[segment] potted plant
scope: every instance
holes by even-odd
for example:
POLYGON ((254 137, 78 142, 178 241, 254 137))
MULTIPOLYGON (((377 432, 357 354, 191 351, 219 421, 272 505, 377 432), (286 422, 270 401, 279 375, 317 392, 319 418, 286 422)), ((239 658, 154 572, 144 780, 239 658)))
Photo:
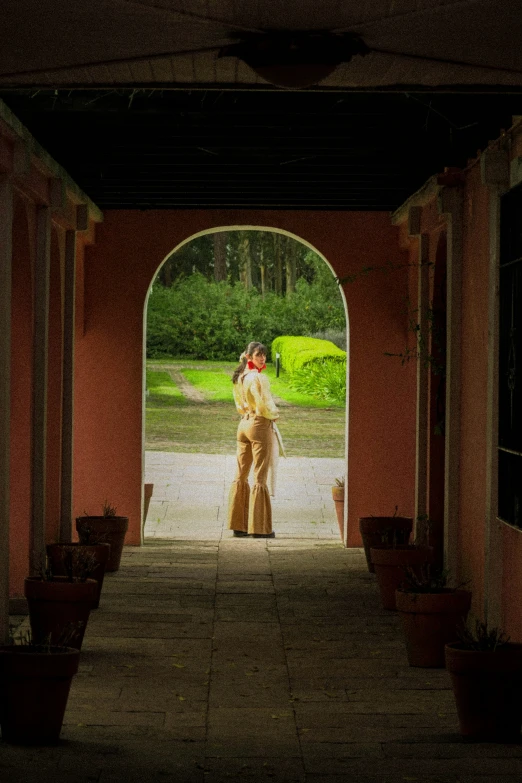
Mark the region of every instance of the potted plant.
POLYGON ((398 516, 396 507, 394 516, 371 516, 359 518, 359 527, 361 535, 368 568, 369 571, 373 573, 375 569, 371 559, 370 550, 373 547, 399 545, 408 545, 413 527, 413 518, 398 516))
POLYGON ((417 573, 423 565, 433 558, 433 548, 428 546, 419 546, 415 544, 410 545, 398 545, 390 547, 371 547, 370 552, 371 559, 375 569, 381 600, 382 608, 389 610, 396 610, 396 592, 405 579, 406 570, 410 569, 417 573))
POLYGON ((344 514, 345 492, 345 480, 343 476, 342 478, 335 478, 335 484, 332 488, 332 495, 334 502, 341 540, 344 542, 344 514))
POLYGON ((86 552, 75 557, 73 572, 67 576, 54 575, 48 565, 41 577, 27 577, 24 582, 24 593, 28 603, 32 638, 35 644, 42 645, 47 639, 49 644, 56 645, 68 628, 76 628, 76 636, 69 638, 69 645, 80 650, 91 608, 96 599, 97 582, 88 576, 96 565, 93 556, 86 552))
POLYGON ((102 509, 102 516, 91 516, 86 514, 76 519, 76 528, 82 543, 110 543, 110 554, 106 567, 106 571, 115 571, 119 570, 125 535, 128 528, 128 517, 116 515, 116 509, 106 501, 102 509))
POLYGON ((458 716, 461 735, 472 740, 503 742, 520 742, 522 722, 522 644, 511 643, 508 636, 498 628, 490 628, 487 623, 476 620, 474 624, 466 626, 460 632, 460 640, 446 644, 445 649, 446 667, 450 675, 458 716))
POLYGON ((94 569, 88 574, 89 578, 96 580, 97 584, 96 596, 92 608, 98 608, 103 584, 106 566, 110 555, 110 547, 109 543, 88 544, 80 542, 73 543, 61 543, 49 544, 46 548, 47 556, 51 571, 56 576, 69 576, 69 581, 73 581, 73 574, 77 571, 79 559, 85 559, 86 554, 90 556, 94 569))
POLYGON ((448 586, 448 572, 444 570, 434 570, 430 563, 421 564, 418 571, 408 569, 403 582, 396 592, 396 607, 400 616, 405 637, 409 666, 426 667, 445 667, 445 644, 454 641, 458 638, 457 629, 464 624, 471 604, 471 593, 466 590, 448 586))
POLYGON ((67 645, 67 637, 62 637, 63 644, 52 645, 49 640, 36 645, 28 635, 20 639, 19 643, 0 647, 0 724, 3 740, 10 743, 23 744, 45 744, 58 742, 61 730, 72 678, 77 673, 80 651, 67 645))

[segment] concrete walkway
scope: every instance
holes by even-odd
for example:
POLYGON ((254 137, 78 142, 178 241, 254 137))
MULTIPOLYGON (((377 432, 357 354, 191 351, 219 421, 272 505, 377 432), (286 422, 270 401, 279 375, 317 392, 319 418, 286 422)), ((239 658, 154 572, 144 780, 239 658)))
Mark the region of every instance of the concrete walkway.
POLYGON ((81 669, 73 683, 60 746, 52 748, 21 748, 0 744, 0 782, 7 783, 220 783, 235 781, 336 783, 519 783, 522 778, 522 745, 464 744, 458 735, 454 705, 446 671, 409 668, 395 614, 380 609, 374 576, 367 572, 361 550, 346 550, 336 541, 283 539, 261 540, 235 539, 159 542, 125 550, 120 571, 107 576, 100 608, 91 614, 81 658, 81 669))
MULTIPOLYGON (((235 474, 236 456, 159 452, 147 451, 145 465, 145 481, 155 484, 144 533, 146 538, 154 539, 218 541, 231 535, 226 528, 226 519, 229 488, 235 474)), ((292 457, 280 459, 276 495, 272 502, 273 510, 273 526, 278 537, 298 539, 340 539, 331 490, 336 478, 344 475, 346 462, 342 459, 292 457)))

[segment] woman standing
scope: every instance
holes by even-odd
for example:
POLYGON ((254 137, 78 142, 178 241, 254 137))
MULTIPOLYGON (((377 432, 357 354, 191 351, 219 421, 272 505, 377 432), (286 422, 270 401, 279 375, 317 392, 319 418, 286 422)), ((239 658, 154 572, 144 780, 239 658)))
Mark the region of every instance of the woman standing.
POLYGON ((272 530, 272 516, 270 496, 267 484, 268 473, 271 466, 274 443, 274 434, 273 423, 280 415, 271 395, 269 378, 261 373, 265 366, 267 350, 265 346, 258 342, 251 342, 240 358, 240 363, 233 375, 233 390, 236 407, 241 417, 237 433, 237 470, 236 477, 231 487, 229 501, 228 528, 234 531, 234 536, 246 536, 251 534, 255 537, 272 538, 276 535, 272 530), (251 493, 247 479, 253 462, 254 466, 254 485, 251 493))

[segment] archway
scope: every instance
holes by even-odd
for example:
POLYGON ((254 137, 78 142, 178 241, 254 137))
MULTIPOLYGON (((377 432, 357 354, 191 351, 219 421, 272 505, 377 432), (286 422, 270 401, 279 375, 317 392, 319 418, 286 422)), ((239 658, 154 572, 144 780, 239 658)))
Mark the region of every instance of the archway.
POLYGON ((350 314, 350 398, 349 421, 350 461, 348 475, 350 498, 347 545, 360 546, 358 516, 390 514, 397 504, 403 513, 412 514, 415 460, 415 393, 409 374, 400 363, 391 361, 384 353, 402 351, 408 323, 403 304, 408 288, 408 270, 396 230, 386 213, 340 212, 197 210, 168 210, 137 211, 108 210, 94 244, 86 249, 83 284, 83 328, 77 332, 75 399, 75 449, 74 516, 100 507, 105 498, 129 516, 128 545, 141 544, 143 497, 143 347, 145 303, 148 289, 162 259, 191 237, 218 227, 269 227, 302 238, 327 259, 343 283, 350 314), (360 274, 369 269, 387 269, 393 265, 394 274, 360 274))
MULTIPOLYGON (((144 371, 143 440, 143 461, 148 465, 145 482, 160 481, 155 487, 149 514, 149 521, 145 535, 149 535, 167 538, 201 538, 205 528, 195 522, 194 526, 174 525, 173 509, 180 520, 184 514, 193 517, 197 516, 196 508, 197 502, 193 495, 190 510, 184 509, 184 503, 188 498, 180 486, 184 470, 188 471, 187 485, 194 479, 193 472, 196 468, 194 457, 187 453, 160 457, 160 452, 152 451, 145 455, 145 409, 147 394, 144 371), (168 482, 163 474, 168 470, 173 471, 177 482, 172 477, 168 482)), ((331 494, 333 477, 346 474, 347 452, 348 394, 343 409, 343 438, 342 451, 339 455, 338 464, 333 460, 317 459, 313 466, 317 476, 308 476, 308 481, 303 480, 300 475, 303 465, 299 463, 299 458, 293 458, 297 464, 293 464, 291 459, 283 462, 281 474, 287 466, 294 478, 293 494, 295 498, 299 491, 299 479, 302 484, 302 495, 312 494, 310 488, 317 478, 317 492, 316 505, 310 507, 307 522, 316 527, 306 527, 305 520, 300 528, 294 527, 294 537, 334 537, 339 541, 339 536, 331 494), (335 527, 326 526, 327 521, 335 527), (321 467, 324 474, 321 477, 321 467)), ((248 232, 252 232, 251 242, 261 234, 272 235, 276 248, 280 242, 287 242, 287 255, 292 255, 292 247, 300 246, 310 251, 315 259, 331 273, 333 283, 336 278, 332 265, 313 245, 295 234, 272 226, 248 225, 225 225, 206 229, 189 236, 173 248, 162 260, 158 266, 150 283, 144 310, 144 334, 146 330, 148 303, 153 284, 160 272, 168 286, 179 272, 174 266, 173 261, 178 253, 191 244, 204 237, 213 237, 214 253, 218 252, 226 237, 240 237, 245 234, 245 241, 248 245, 248 232)), ((216 491, 222 496, 221 484, 224 474, 227 490, 231 479, 231 473, 235 467, 235 458, 230 454, 226 465, 210 455, 205 454, 205 470, 209 493, 215 503, 216 491), (220 472, 216 472, 218 461, 221 466, 220 472)), ((260 265, 260 269, 255 267, 242 270, 240 277, 246 288, 252 289, 252 279, 256 282, 263 298, 265 294, 265 285, 268 293, 268 271, 260 265)), ((337 287, 342 305, 345 328, 345 343, 342 347, 346 349, 347 359, 346 371, 348 391, 349 363, 349 324, 346 300, 342 288, 337 287)), ((172 377, 179 383, 180 374, 167 364, 148 364, 169 384, 168 373, 160 372, 168 367, 172 377)), ((280 294, 282 289, 281 280, 277 284, 277 271, 274 271, 273 286, 280 294)), ((299 499, 294 499, 294 519, 300 516, 299 499)), ((223 521, 222 516, 226 509, 226 503, 222 503, 221 507, 217 509, 220 525, 223 521)), ((233 348, 234 358, 244 338, 239 335, 233 348)), ((288 267, 283 274, 287 286, 293 271, 288 267)), ((208 509, 208 516, 215 519, 216 509, 211 503, 208 509)), ((282 526, 286 531, 282 535, 291 536, 290 525, 282 526)), ((346 541, 346 502, 343 540, 346 541)), ((230 435, 235 431, 235 410, 234 412, 234 424, 230 424, 230 435)), ((286 515, 291 509, 280 510, 280 519, 286 515)), ((324 403, 326 416, 330 411, 328 404, 324 403)), ((167 391, 167 386, 160 386, 163 392, 167 391)), ((306 462, 301 454, 301 463, 306 462)), ((295 282, 295 278, 292 282, 292 292, 295 282)), ((244 242, 240 238, 239 247, 244 242)), ((196 372, 189 367, 188 372, 196 372)), ((184 490, 190 492, 190 486, 184 490)), ((270 345, 271 337, 266 344, 270 345)))

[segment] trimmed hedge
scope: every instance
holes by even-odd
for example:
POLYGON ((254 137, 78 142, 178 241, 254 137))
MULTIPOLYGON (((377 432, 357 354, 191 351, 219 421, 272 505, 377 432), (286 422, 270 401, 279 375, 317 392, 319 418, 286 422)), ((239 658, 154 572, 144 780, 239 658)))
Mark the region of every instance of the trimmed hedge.
POLYGON ((272 341, 271 352, 273 361, 276 353, 280 354, 281 367, 290 374, 298 371, 311 364, 322 363, 326 360, 346 364, 346 352, 340 349, 330 341, 310 337, 281 336, 272 341))

